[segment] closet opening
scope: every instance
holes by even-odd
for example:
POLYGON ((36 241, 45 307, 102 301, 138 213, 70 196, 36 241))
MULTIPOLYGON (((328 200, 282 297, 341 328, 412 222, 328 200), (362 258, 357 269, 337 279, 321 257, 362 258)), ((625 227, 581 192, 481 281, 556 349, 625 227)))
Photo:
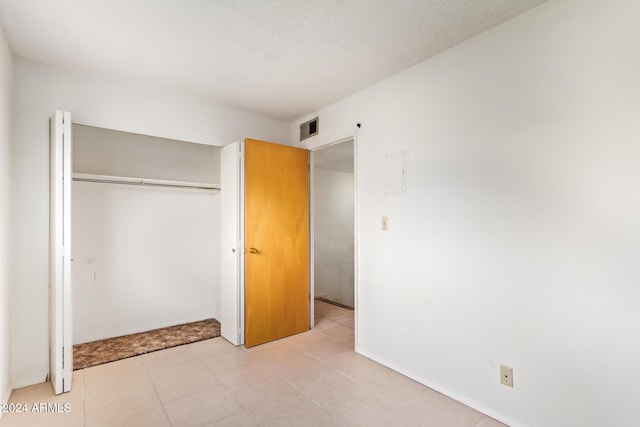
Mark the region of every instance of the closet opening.
POLYGON ((77 124, 72 124, 72 163, 73 179, 71 190, 72 318, 73 366, 74 370, 179 345, 220 336, 217 281, 219 269, 219 211, 220 147, 161 138, 77 124))

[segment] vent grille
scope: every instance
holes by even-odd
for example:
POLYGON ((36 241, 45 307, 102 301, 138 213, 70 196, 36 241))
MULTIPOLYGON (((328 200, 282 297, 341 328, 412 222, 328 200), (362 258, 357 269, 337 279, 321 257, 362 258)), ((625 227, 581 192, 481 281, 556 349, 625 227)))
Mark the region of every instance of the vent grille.
POLYGON ((313 136, 318 135, 319 131, 319 119, 320 118, 316 117, 300 125, 300 141, 302 141, 313 136))

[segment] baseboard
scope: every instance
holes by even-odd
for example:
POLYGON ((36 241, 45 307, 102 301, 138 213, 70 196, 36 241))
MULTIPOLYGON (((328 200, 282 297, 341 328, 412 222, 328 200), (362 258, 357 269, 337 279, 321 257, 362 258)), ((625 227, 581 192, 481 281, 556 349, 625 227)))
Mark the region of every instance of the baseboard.
POLYGON ((442 394, 470 407, 511 427, 527 427, 525 424, 491 408, 481 404, 439 384, 433 382, 419 375, 417 375, 388 361, 357 346, 355 350, 356 352, 399 373, 420 383, 442 394))
POLYGON ((354 307, 349 306, 329 299, 325 297, 320 297, 316 296, 315 299, 316 300, 333 305, 342 308, 352 311, 354 311, 354 307))

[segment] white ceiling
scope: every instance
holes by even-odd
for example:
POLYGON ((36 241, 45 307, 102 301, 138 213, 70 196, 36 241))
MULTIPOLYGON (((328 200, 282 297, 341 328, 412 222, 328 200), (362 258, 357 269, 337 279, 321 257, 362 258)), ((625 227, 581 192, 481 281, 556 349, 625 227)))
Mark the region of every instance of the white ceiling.
POLYGON ((56 66, 131 79, 149 81, 201 94, 219 103, 276 118, 293 120, 312 112, 436 54, 547 0, 14 0, 0 0, 0 21, 14 55, 56 66))

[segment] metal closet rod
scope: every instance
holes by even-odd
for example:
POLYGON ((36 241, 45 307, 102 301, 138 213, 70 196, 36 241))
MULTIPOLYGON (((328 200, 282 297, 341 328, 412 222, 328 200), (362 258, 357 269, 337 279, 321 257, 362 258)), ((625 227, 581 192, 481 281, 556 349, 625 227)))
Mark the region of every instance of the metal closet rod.
POLYGON ((131 185, 149 186, 158 187, 189 188, 220 191, 220 185, 216 184, 182 181, 177 181, 128 177, 77 173, 73 173, 72 177, 74 181, 131 185))

